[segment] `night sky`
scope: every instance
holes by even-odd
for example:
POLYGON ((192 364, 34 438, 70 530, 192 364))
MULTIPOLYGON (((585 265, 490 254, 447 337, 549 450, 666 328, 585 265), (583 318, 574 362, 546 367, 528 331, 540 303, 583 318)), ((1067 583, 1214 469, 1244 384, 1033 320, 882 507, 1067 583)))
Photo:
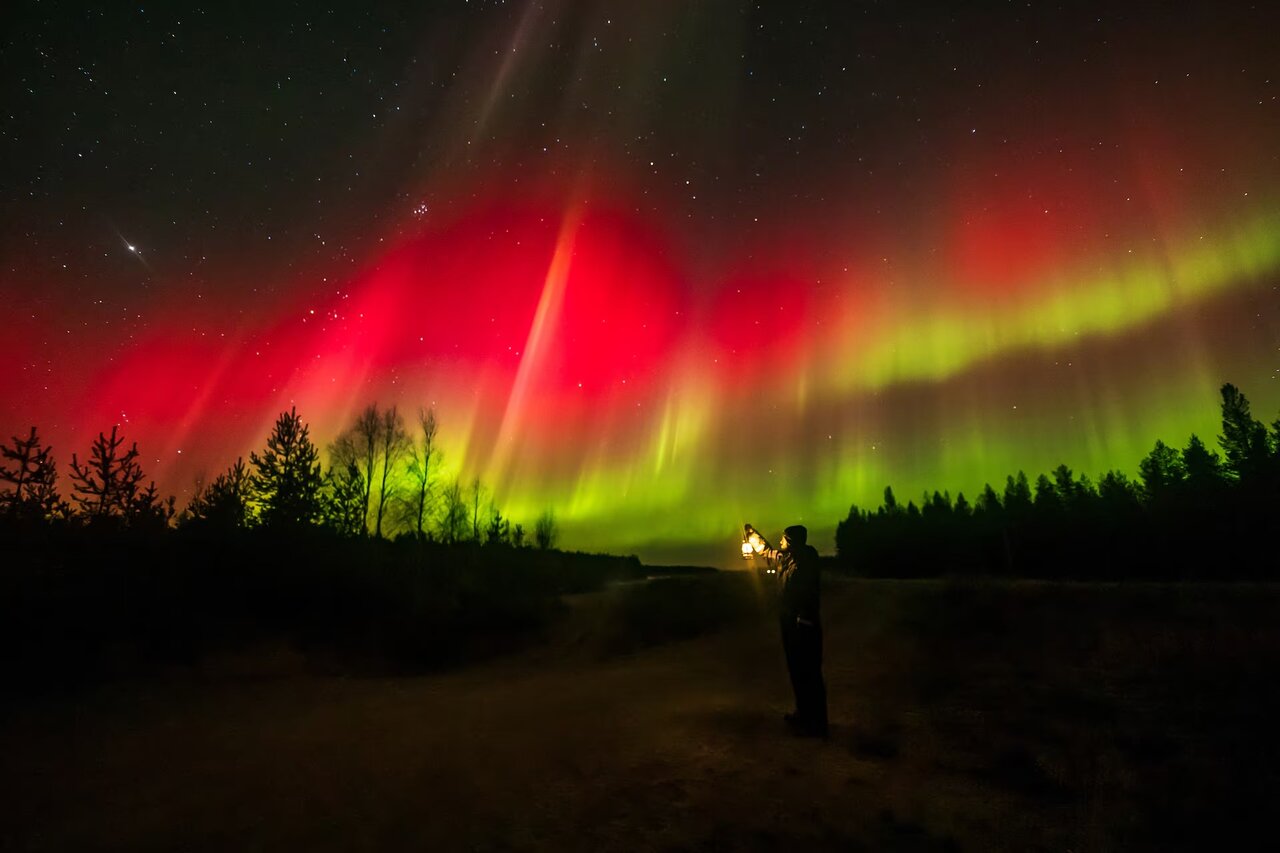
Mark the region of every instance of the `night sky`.
POLYGON ((851 502, 874 506, 887 483, 905 500, 933 487, 973 495, 1012 471, 1134 469, 1153 441, 1216 436, 1216 387, 1228 380, 1242 387, 1267 422, 1280 411, 1280 16, 1276 4, 952 4, 765 2, 445 2, 409 4, 230 4, 16 3, 5 6, 0 123, 1 430, 5 436, 38 425, 62 466, 99 431, 119 422, 163 488, 186 500, 193 483, 262 444, 277 412, 294 404, 325 444, 367 403, 437 406, 451 476, 480 477, 517 522, 554 506, 568 547, 634 550, 654 560, 735 547, 735 532, 746 519, 767 530, 806 522, 822 549, 851 502))

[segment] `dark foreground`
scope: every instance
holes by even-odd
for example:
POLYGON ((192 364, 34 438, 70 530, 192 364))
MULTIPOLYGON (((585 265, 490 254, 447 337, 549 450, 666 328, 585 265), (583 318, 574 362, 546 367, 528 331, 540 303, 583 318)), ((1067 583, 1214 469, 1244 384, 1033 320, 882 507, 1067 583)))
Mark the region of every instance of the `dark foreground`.
POLYGON ((690 634, 689 594, 706 580, 684 580, 658 593, 639 585, 578 597, 546 643, 520 655, 441 675, 372 678, 302 659, 285 648, 223 658, 160 676, 9 704, 0 719, 0 849, 32 849, 730 849, 1088 850, 1267 847, 1271 808, 1279 793, 1280 587, 1069 585, 829 580, 825 608, 832 732, 830 743, 790 739, 779 720, 790 702, 775 630, 743 577, 715 634, 661 644, 665 633, 690 634), (671 623, 661 613, 668 604, 682 615, 671 623))

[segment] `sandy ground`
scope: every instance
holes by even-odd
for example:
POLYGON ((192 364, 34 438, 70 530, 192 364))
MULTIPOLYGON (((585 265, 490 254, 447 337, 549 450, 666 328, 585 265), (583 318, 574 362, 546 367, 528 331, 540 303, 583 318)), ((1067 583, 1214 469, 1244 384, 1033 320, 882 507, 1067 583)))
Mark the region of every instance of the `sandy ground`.
POLYGON ((188 673, 141 683, 115 683, 74 699, 33 701, 7 710, 0 736, 5 811, 0 846, 9 849, 555 849, 559 850, 756 849, 1114 849, 1166 845, 1145 824, 1152 807, 1142 797, 1149 771, 1166 784, 1195 734, 1176 725, 1136 759, 1123 749, 1128 733, 1141 732, 1150 694, 1131 688, 1117 700, 1104 675, 1055 662, 1056 687, 1033 670, 1049 654, 1041 639, 1029 639, 1034 655, 999 655, 973 664, 959 680, 914 677, 921 653, 938 658, 940 645, 901 642, 898 594, 888 586, 836 582, 827 591, 827 668, 833 729, 830 742, 792 739, 779 719, 791 702, 777 637, 766 617, 751 618, 715 635, 601 659, 591 639, 608 612, 595 597, 583 598, 549 645, 462 671, 418 677, 366 678, 291 674, 287 652, 252 673, 230 661, 217 673, 188 673))

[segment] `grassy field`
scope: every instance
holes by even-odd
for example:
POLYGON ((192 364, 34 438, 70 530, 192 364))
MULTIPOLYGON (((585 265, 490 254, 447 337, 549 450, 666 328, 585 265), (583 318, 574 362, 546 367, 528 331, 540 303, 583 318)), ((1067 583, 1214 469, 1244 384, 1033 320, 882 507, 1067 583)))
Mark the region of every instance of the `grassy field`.
POLYGON ((1280 589, 1268 586, 1088 585, 828 580, 824 605, 833 732, 830 742, 791 739, 779 720, 791 701, 775 628, 752 579, 742 576, 661 581, 568 598, 568 609, 545 642, 516 655, 441 674, 391 677, 266 647, 150 678, 7 702, 0 720, 0 847, 9 850, 101 849, 364 849, 1085 850, 1264 848, 1279 787, 1280 589))

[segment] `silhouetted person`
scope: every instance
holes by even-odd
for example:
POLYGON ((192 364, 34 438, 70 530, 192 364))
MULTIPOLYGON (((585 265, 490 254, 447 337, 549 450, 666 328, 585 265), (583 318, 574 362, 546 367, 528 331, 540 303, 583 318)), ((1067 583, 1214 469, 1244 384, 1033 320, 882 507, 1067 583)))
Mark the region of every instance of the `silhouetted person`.
POLYGON ((817 550, 807 544, 807 529, 799 525, 786 528, 777 549, 773 549, 749 524, 746 530, 755 553, 762 555, 776 567, 779 587, 779 617, 784 651, 796 701, 796 710, 783 717, 794 732, 803 736, 826 737, 828 732, 826 692, 822 672, 822 632, 820 618, 820 566, 817 550))

